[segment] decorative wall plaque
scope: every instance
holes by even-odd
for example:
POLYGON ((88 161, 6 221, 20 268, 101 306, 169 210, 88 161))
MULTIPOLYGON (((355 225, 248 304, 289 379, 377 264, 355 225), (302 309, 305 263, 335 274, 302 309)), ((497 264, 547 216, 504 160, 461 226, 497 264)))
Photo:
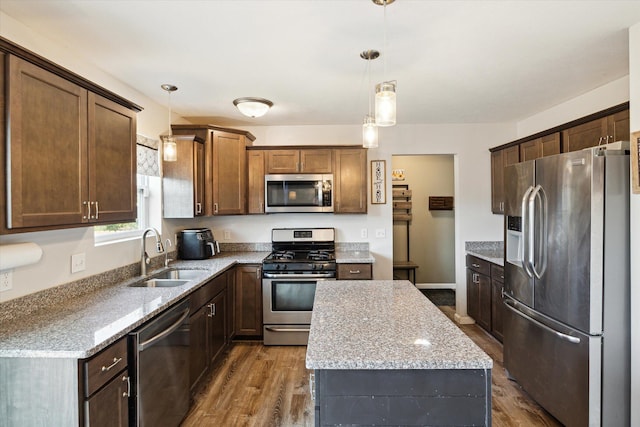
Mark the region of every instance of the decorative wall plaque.
POLYGON ((386 204, 386 160, 371 160, 371 204, 386 204))

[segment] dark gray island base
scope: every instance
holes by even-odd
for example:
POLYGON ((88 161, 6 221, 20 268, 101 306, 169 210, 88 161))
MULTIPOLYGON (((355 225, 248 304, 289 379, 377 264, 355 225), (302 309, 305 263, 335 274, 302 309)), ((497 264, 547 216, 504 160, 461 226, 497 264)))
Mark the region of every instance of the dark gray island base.
POLYGON ((482 351, 408 281, 375 281, 365 284, 354 282, 326 282, 317 286, 306 364, 308 369, 314 369, 315 411, 315 426, 351 425, 404 426, 491 426, 491 376, 492 360, 482 351))

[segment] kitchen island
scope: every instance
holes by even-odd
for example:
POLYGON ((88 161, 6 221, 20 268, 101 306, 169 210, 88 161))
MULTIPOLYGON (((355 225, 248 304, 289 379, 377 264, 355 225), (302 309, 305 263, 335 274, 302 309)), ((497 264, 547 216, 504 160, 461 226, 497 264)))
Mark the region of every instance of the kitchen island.
POLYGON ((317 286, 305 366, 315 372, 315 425, 322 426, 345 424, 352 425, 491 425, 491 379, 492 359, 479 348, 418 290, 408 281, 324 281, 317 286))

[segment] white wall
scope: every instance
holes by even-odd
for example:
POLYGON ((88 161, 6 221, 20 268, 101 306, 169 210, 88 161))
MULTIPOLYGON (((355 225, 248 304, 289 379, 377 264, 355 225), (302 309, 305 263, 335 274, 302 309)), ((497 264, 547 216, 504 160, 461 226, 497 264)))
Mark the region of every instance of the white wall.
MULTIPOLYGON (((461 314, 466 313, 466 301, 464 263, 464 240, 496 240, 501 238, 501 217, 490 214, 490 161, 488 148, 515 139, 514 125, 501 124, 496 125, 461 125, 399 126, 381 130, 381 149, 369 151, 369 159, 385 159, 390 166, 392 154, 454 154, 455 158, 457 209, 460 214, 456 216, 456 281, 459 288, 457 305, 461 314)), ((43 248, 43 258, 38 264, 13 269, 13 289, 0 294, 1 302, 138 261, 140 241, 135 240, 99 247, 94 247, 92 227, 74 229, 0 236, 0 244, 26 241, 35 242, 43 248), (86 252, 86 271, 70 274, 70 256, 79 252, 86 252)), ((360 228, 368 228, 370 248, 376 258, 374 275, 379 278, 392 278, 392 217, 390 198, 386 205, 369 205, 369 215, 284 215, 215 217, 197 222, 185 222, 186 226, 211 226, 219 239, 222 235, 220 230, 231 229, 233 242, 269 242, 271 228, 285 226, 334 226, 338 229, 337 241, 360 242, 360 228), (379 239, 373 238, 376 229, 384 229, 387 237, 379 239)), ((145 108, 138 116, 138 132, 152 138, 167 131, 166 109, 138 92, 93 66, 90 62, 0 13, 0 29, 2 36, 81 75, 145 108)), ((256 145, 347 145, 360 143, 361 127, 355 124, 351 126, 314 126, 250 127, 244 128, 257 136, 256 145)), ((183 225, 181 221, 164 221, 162 232, 165 238, 173 236, 175 229, 183 225)), ((391 194, 390 170, 388 172, 388 194, 391 194)))
MULTIPOLYGON (((637 403, 632 405, 631 425, 640 426, 640 405, 636 404, 640 401, 640 315, 637 309, 640 305, 640 194, 631 194, 631 210, 630 214, 631 222, 631 305, 632 309, 631 340, 632 349, 631 396, 631 402, 637 403)), ((629 32, 630 66, 630 90, 631 132, 640 132, 640 22, 631 27, 629 32)))

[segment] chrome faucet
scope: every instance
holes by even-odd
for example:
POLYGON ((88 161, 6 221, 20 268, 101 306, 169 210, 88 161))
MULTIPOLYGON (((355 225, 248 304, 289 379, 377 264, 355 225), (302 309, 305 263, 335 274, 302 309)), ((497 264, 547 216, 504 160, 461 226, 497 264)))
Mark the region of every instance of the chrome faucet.
POLYGON ((165 244, 165 259, 164 264, 165 268, 167 268, 170 261, 173 261, 173 259, 168 258, 168 255, 169 249, 172 245, 172 243, 170 239, 166 239, 165 244))
POLYGON ((164 248, 162 244, 160 235, 158 231, 154 228, 151 227, 146 229, 143 233, 142 237, 141 254, 141 275, 146 277, 147 271, 147 266, 150 262, 150 258, 146 251, 146 238, 148 233, 150 232, 154 234, 156 239, 156 245, 157 253, 164 253, 164 248))

